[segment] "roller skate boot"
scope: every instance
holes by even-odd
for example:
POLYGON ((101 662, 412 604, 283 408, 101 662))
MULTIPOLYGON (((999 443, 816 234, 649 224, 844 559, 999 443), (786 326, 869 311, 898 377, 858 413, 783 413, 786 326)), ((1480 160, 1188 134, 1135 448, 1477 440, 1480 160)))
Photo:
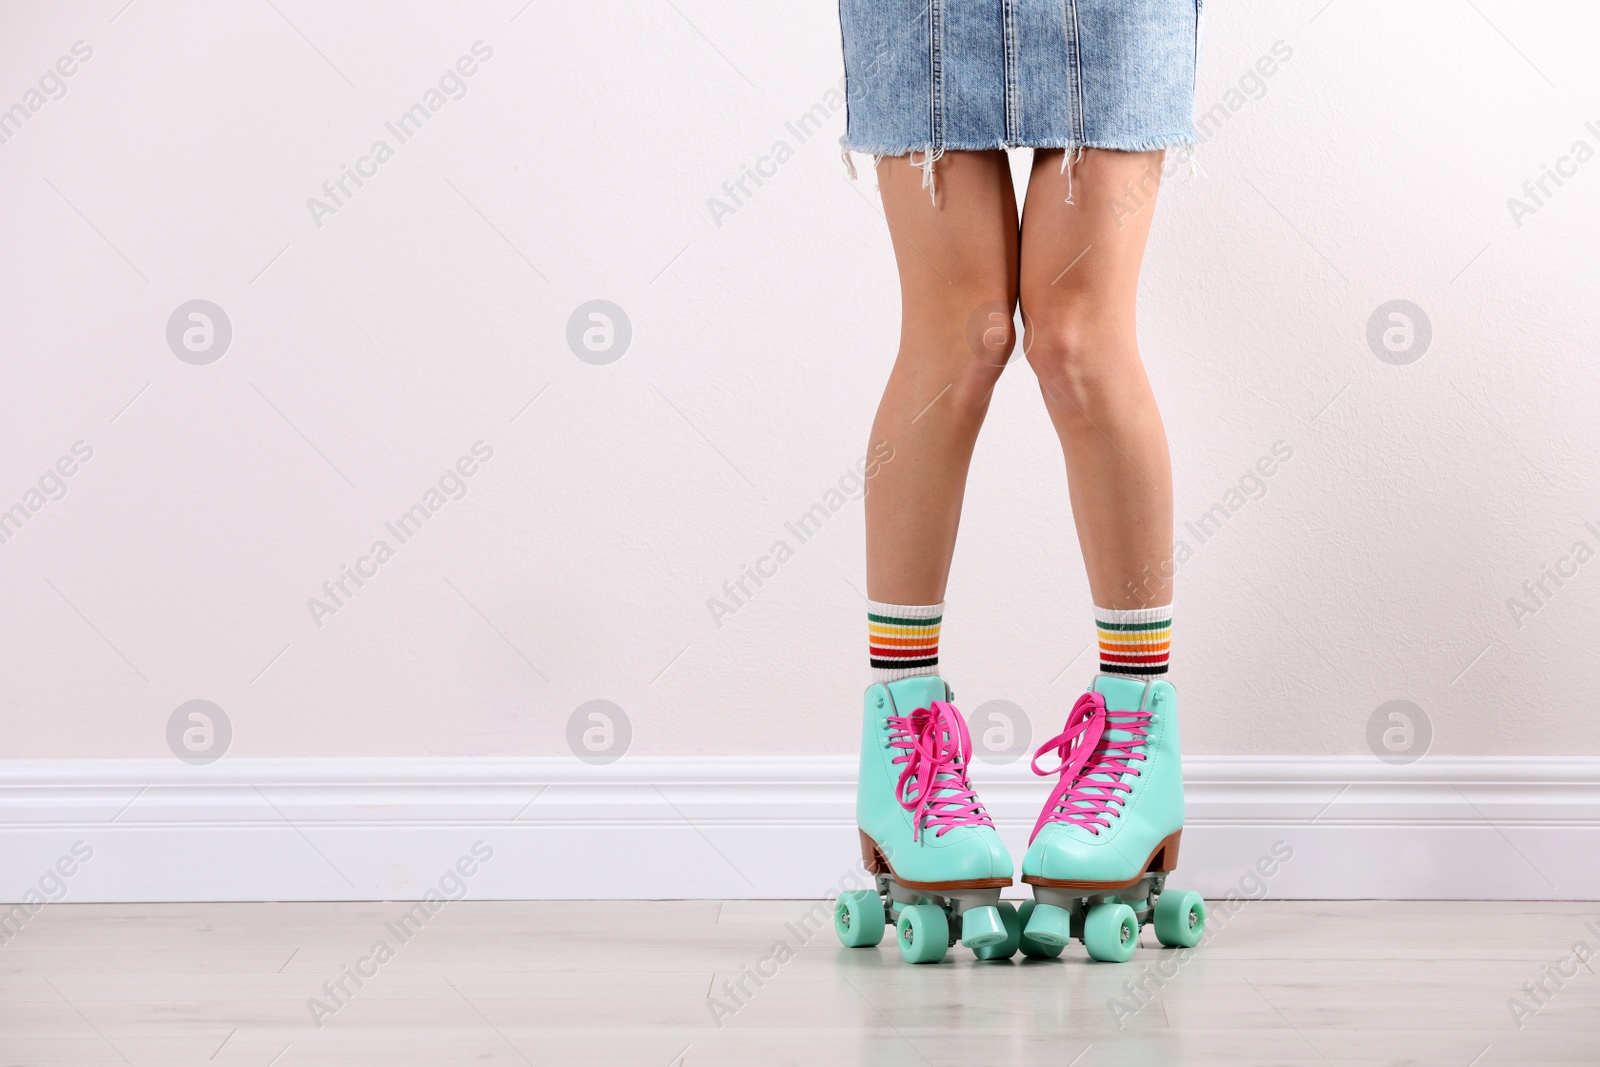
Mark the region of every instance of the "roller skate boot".
POLYGON ((1039 748, 1032 763, 1036 775, 1057 774, 1056 782, 1035 825, 1022 866, 1024 882, 1033 886, 1035 899, 1026 917, 1020 948, 1029 956, 1057 956, 1073 936, 1081 939, 1092 959, 1124 963, 1138 946, 1140 925, 1153 922, 1158 941, 1171 948, 1197 945, 1204 931, 1205 905, 1198 893, 1167 889, 1166 880, 1176 866, 1185 814, 1175 689, 1163 679, 1144 681, 1102 674, 1072 708, 1061 733, 1039 748), (1056 770, 1041 769, 1039 759, 1052 751, 1060 762, 1056 770))
POLYGON ((863 864, 875 879, 876 889, 841 893, 834 906, 835 928, 842 943, 853 948, 879 944, 887 927, 893 929, 902 956, 910 963, 938 963, 958 938, 983 959, 1009 958, 1019 947, 1022 926, 1012 905, 1000 901, 1000 891, 1013 883, 1013 862, 967 776, 972 743, 963 716, 950 702, 951 692, 938 676, 920 676, 873 685, 866 690, 857 798, 857 819, 863 864))

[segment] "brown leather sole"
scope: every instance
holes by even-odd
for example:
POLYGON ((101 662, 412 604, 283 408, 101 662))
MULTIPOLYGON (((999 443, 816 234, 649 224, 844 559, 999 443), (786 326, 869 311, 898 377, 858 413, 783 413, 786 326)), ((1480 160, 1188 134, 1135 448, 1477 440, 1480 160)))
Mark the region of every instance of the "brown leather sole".
POLYGON ((858 828, 863 866, 869 872, 875 874, 888 874, 898 883, 906 888, 938 892, 953 890, 1003 888, 1010 887, 1014 883, 1008 878, 971 879, 936 882, 922 882, 903 879, 893 872, 892 867, 872 839, 858 828))
POLYGON ((1050 888, 1079 889, 1099 892, 1126 888, 1136 884, 1149 873, 1168 873, 1176 869, 1182 830, 1179 830, 1166 838, 1155 847, 1140 873, 1131 879, 1117 882, 1102 882, 1050 879, 1037 876, 1023 875, 1023 883, 1050 888))

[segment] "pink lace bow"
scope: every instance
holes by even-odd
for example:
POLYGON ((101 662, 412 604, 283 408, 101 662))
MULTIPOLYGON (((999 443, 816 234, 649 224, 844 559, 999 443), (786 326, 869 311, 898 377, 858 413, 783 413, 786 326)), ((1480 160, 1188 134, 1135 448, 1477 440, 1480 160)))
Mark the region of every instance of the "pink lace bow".
POLYGON ((971 751, 971 739, 963 717, 953 705, 944 701, 933 701, 930 707, 916 709, 908 716, 888 716, 890 746, 904 750, 893 762, 903 765, 897 786, 897 799, 904 809, 913 813, 913 841, 918 840, 923 827, 936 827, 936 838, 956 826, 994 825, 979 802, 966 774, 971 751))
POLYGON ((1140 774, 1133 764, 1147 758, 1143 750, 1152 716, 1144 711, 1108 711, 1102 694, 1091 692, 1080 697, 1069 712, 1062 732, 1044 743, 1036 752, 1031 765, 1035 775, 1058 774, 1058 779, 1029 838, 1030 844, 1044 826, 1058 821, 1087 828, 1096 835, 1118 814, 1131 785, 1120 780, 1124 773, 1140 774), (1041 769, 1038 758, 1053 750, 1061 763, 1055 771, 1041 769), (1113 730, 1125 735, 1119 741, 1109 738, 1113 730))

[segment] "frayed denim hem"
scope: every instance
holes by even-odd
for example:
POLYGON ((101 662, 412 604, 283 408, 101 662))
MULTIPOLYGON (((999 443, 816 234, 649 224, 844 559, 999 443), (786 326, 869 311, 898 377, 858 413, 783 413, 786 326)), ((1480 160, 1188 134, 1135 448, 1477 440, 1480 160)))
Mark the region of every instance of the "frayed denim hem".
MULTIPOLYGON (((941 146, 944 151, 986 151, 1018 148, 1053 149, 1073 149, 1077 148, 1132 152, 1151 151, 1198 144, 1194 132, 1184 132, 1142 138, 1080 141, 1052 138, 1013 143, 998 141, 983 143, 946 143, 941 146)), ((893 158, 928 151, 930 147, 927 143, 898 146, 889 146, 851 143, 847 138, 840 138, 840 145, 844 152, 871 155, 877 158, 893 158)))
POLYGON ((1068 176, 1068 196, 1064 203, 1074 204, 1072 189, 1072 169, 1087 149, 1111 151, 1140 152, 1185 148, 1191 176, 1199 170, 1194 153, 1199 140, 1193 131, 1129 139, 1079 141, 1049 138, 1011 144, 998 140, 992 143, 944 144, 936 148, 927 145, 909 146, 881 146, 852 144, 846 136, 840 138, 841 156, 850 179, 855 181, 859 177, 851 155, 856 152, 874 156, 874 166, 884 158, 910 157, 910 165, 923 171, 922 187, 930 191, 930 199, 934 199, 934 165, 946 151, 992 151, 1026 147, 1045 150, 1066 149, 1061 170, 1068 176), (920 161, 914 158, 919 152, 923 157, 920 161))

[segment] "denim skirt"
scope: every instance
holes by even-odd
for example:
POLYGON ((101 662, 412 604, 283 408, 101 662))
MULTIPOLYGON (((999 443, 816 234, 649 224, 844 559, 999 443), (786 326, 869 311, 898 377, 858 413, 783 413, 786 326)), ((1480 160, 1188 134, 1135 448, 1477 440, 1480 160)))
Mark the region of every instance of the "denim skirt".
POLYGON ((882 157, 921 153, 934 160, 946 150, 986 150, 1018 146, 1142 151, 1194 144, 1193 102, 1203 0, 839 0, 849 118, 843 148, 882 157))

